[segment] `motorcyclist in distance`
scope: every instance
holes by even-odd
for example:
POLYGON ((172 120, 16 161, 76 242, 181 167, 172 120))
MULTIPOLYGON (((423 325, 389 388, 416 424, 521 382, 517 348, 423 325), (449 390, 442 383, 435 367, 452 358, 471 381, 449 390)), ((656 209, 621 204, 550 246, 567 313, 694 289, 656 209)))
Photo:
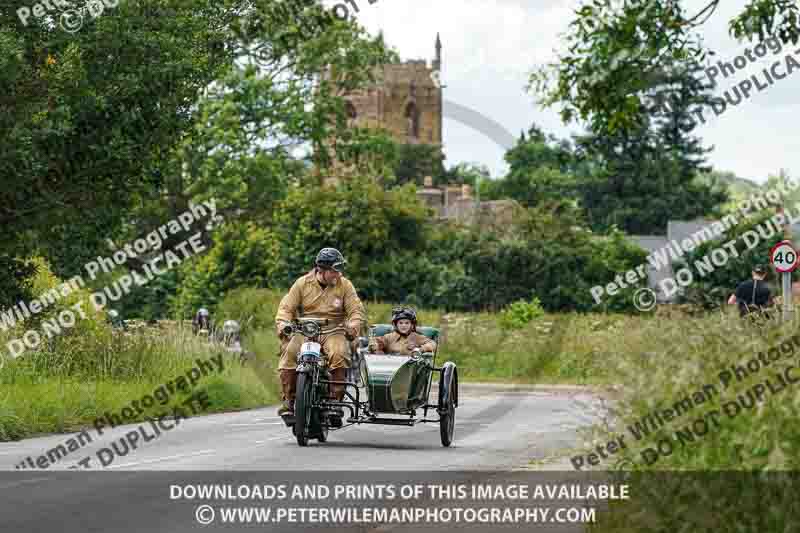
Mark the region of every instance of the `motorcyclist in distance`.
POLYGON ((242 353, 242 349, 240 341, 240 326, 238 322, 233 320, 226 320, 223 326, 223 343, 230 352, 242 353))
POLYGON ((192 326, 193 328, 193 334, 198 335, 203 335, 208 336, 211 330, 210 317, 209 311, 205 308, 200 308, 197 312, 193 320, 192 326))

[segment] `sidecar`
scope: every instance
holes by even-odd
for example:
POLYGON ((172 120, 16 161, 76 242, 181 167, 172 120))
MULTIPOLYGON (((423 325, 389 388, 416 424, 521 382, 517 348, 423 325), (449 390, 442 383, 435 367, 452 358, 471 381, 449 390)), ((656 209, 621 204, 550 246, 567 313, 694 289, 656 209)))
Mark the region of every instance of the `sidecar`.
MULTIPOLYGON (((453 439, 455 419, 455 409, 458 405, 458 377, 456 365, 449 361, 438 367, 434 366, 440 343, 440 331, 431 327, 421 327, 416 330, 437 343, 437 351, 433 353, 424 353, 419 357, 391 354, 386 355, 369 353, 366 349, 368 338, 361 337, 353 362, 354 377, 366 390, 366 402, 357 401, 363 413, 355 412, 348 422, 358 424, 364 423, 412 426, 421 422, 439 422, 441 441, 444 446, 450 446, 453 439), (429 403, 430 392, 434 378, 438 380, 438 390, 436 403, 429 403), (428 409, 435 409, 439 419, 427 419, 428 409), (419 408, 423 410, 423 418, 417 418, 416 413, 419 408), (389 417, 381 415, 404 415, 408 418, 389 417)), ((372 335, 381 336, 393 332, 393 326, 379 323, 372 328, 372 335)))

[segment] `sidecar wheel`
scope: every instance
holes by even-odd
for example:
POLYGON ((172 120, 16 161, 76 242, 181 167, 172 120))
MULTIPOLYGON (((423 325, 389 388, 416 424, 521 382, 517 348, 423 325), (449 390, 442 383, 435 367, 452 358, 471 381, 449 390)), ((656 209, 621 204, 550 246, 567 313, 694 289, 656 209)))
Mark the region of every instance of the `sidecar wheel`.
POLYGON ((308 445, 308 432, 310 428, 311 416, 312 392, 312 385, 309 381, 309 376, 305 373, 299 373, 297 377, 295 408, 295 425, 294 432, 299 446, 304 447, 308 445))

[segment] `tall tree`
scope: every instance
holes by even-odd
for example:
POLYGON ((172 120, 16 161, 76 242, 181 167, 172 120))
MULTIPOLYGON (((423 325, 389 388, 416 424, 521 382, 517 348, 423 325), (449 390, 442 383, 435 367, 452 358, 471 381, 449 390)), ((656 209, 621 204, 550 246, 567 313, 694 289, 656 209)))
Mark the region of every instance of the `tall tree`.
POLYGON ((571 198, 575 198, 577 194, 574 177, 582 169, 573 152, 573 147, 569 140, 559 140, 551 134, 547 135, 535 124, 529 128, 527 135, 523 132, 517 144, 505 154, 505 159, 509 166, 509 172, 505 177, 493 184, 492 195, 515 199, 525 206, 533 207, 543 202, 571 198))
POLYGON ((604 231, 614 224, 630 233, 639 234, 664 233, 668 219, 692 219, 702 216, 719 214, 718 208, 727 200, 727 193, 709 182, 698 179, 700 173, 709 171, 705 157, 709 151, 692 132, 700 122, 695 119, 695 109, 710 102, 708 88, 701 87, 693 69, 677 68, 662 68, 656 77, 651 78, 649 115, 641 116, 636 128, 621 129, 610 135, 606 130, 594 131, 578 140, 583 153, 600 163, 600 169, 583 180, 581 187, 583 203, 593 228, 604 231))
MULTIPOLYGON (((702 64, 708 53, 696 31, 716 12, 721 0, 708 0, 690 4, 691 14, 676 0, 628 0, 623 3, 606 0, 597 0, 580 6, 566 36, 568 50, 555 63, 539 69, 531 75, 529 88, 536 92, 545 106, 560 105, 562 118, 567 122, 577 119, 590 121, 594 132, 612 133, 619 129, 637 129, 642 115, 647 113, 644 94, 651 86, 651 77, 660 71, 664 63, 702 64)), ((729 23, 730 35, 739 40, 756 38, 762 42, 771 35, 796 44, 800 38, 800 7, 795 0, 752 0, 729 23)))
POLYGON ((122 222, 135 194, 158 185, 162 178, 155 170, 163 163, 184 132, 192 126, 191 105, 198 91, 211 82, 231 62, 224 48, 226 22, 235 14, 236 2, 191 4, 166 0, 152 5, 124 2, 91 20, 86 14, 83 28, 72 34, 63 30, 53 18, 30 17, 25 25, 10 6, 0 8, 0 153, 0 177, 11 186, 0 188, 0 222, 8 235, 0 244, 5 253, 24 254, 35 247, 58 259, 54 270, 73 273, 104 244, 105 236, 122 222))

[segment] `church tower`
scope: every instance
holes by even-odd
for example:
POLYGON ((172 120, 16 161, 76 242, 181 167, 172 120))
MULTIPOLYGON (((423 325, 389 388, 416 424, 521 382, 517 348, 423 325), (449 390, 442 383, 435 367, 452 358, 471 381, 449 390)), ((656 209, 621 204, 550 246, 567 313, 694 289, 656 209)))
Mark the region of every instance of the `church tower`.
POLYGON ((442 45, 438 33, 435 43, 435 55, 430 65, 423 59, 410 60, 399 63, 382 65, 376 73, 377 82, 371 86, 345 95, 349 123, 361 127, 383 128, 388 131, 393 140, 400 144, 426 144, 442 146, 442 83, 441 85, 442 45))
POLYGON ((429 66, 424 59, 410 60, 402 63, 384 65, 378 75, 378 84, 366 90, 353 93, 345 96, 349 103, 348 110, 358 125, 371 125, 386 128, 396 142, 403 144, 429 144, 442 146, 442 90, 440 82, 441 70, 441 42, 438 33, 435 44, 436 56, 429 66))

